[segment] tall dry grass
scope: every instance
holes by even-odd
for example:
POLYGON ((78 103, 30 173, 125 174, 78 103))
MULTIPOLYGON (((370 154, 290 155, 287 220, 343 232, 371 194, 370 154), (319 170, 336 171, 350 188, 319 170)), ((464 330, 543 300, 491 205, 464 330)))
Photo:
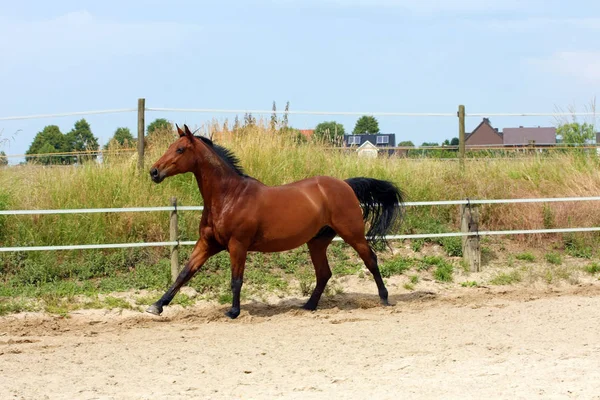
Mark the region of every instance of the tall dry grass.
MULTIPOLYGON (((283 184, 315 175, 328 175, 340 178, 367 176, 394 181, 405 193, 408 201, 542 197, 591 196, 600 194, 600 164, 595 154, 562 154, 524 158, 475 160, 467 159, 465 171, 461 172, 458 162, 445 160, 411 159, 384 156, 373 159, 358 157, 355 152, 335 149, 315 141, 299 142, 293 134, 282 134, 271 129, 265 120, 232 132, 227 122, 212 121, 199 127, 199 133, 212 137, 216 142, 233 150, 248 174, 269 185, 283 184)), ((169 178, 159 185, 152 183, 146 171, 136 171, 136 155, 112 155, 102 164, 91 163, 69 167, 19 166, 0 170, 0 207, 7 209, 91 208, 169 205, 170 196, 176 196, 181 205, 201 205, 202 201, 193 175, 187 174, 169 178)), ((0 221, 0 245, 31 245, 68 244, 166 240, 168 233, 168 212, 143 213, 27 216, 4 217, 0 221)), ((572 203, 497 205, 481 207, 482 222, 480 229, 512 229, 569 226, 588 226, 600 223, 600 213, 596 203, 572 203)), ((422 232, 428 229, 457 229, 458 207, 441 207, 409 208, 401 232, 422 232)), ((162 154, 175 137, 174 132, 160 132, 149 139, 145 160, 146 170, 162 154)), ((194 240, 197 236, 198 212, 184 212, 182 216, 181 230, 183 238, 194 240)))

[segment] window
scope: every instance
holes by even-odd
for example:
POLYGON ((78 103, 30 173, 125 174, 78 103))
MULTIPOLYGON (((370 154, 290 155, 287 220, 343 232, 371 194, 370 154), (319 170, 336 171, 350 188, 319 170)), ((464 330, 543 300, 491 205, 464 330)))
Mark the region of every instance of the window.
POLYGON ((376 141, 377 144, 388 144, 389 142, 389 137, 387 136, 377 136, 376 141))
POLYGON ((348 137, 348 145, 356 144, 360 144, 361 140, 361 138, 360 136, 352 135, 348 137))

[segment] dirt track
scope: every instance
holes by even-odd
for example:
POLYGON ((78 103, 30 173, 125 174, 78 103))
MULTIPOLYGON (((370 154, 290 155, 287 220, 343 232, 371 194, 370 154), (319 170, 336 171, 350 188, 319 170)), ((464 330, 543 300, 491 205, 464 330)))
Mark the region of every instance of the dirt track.
POLYGON ((289 299, 274 305, 246 302, 241 316, 233 322, 224 317, 225 306, 207 303, 183 310, 177 306, 168 308, 161 318, 133 311, 81 311, 66 319, 33 314, 0 318, 0 399, 75 399, 284 398, 300 399, 345 398, 375 399, 556 398, 600 399, 600 285, 555 290, 527 290, 456 289, 435 294, 420 292, 395 296, 391 308, 379 307, 373 294, 342 294, 323 301, 322 308, 314 313, 297 310, 302 299, 289 299))

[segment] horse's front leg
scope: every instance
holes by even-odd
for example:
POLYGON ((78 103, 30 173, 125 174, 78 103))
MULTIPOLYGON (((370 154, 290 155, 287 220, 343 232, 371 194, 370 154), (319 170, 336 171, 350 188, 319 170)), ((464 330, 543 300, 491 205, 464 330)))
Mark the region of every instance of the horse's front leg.
POLYGON ((210 244, 201 238, 196 244, 193 250, 189 260, 178 276, 176 280, 160 299, 149 307, 146 311, 152 314, 159 315, 163 312, 163 307, 169 304, 181 287, 189 281, 199 269, 208 259, 208 258, 222 250, 210 244))
POLYGON ((225 314, 232 319, 234 319, 238 317, 240 313, 240 295, 243 282, 243 276, 245 267, 247 252, 247 246, 238 241, 232 239, 229 244, 228 249, 230 254, 231 272, 232 308, 225 314))

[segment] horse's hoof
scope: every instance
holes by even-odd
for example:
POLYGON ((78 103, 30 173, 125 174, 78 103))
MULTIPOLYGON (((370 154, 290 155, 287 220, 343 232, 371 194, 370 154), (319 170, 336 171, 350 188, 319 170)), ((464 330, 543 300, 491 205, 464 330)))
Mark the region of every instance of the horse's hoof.
POLYGON ((390 305, 390 304, 387 299, 381 299, 381 304, 385 307, 391 306, 390 305))
POLYGON ((236 319, 240 314, 240 310, 236 310, 232 309, 228 311, 224 314, 227 316, 231 319, 236 319))
POLYGON ((147 312, 154 315, 161 315, 163 308, 164 307, 153 304, 147 308, 146 311, 147 312))
POLYGON ((309 311, 315 311, 317 309, 317 305, 314 305, 307 303, 302 306, 302 309, 309 311))

